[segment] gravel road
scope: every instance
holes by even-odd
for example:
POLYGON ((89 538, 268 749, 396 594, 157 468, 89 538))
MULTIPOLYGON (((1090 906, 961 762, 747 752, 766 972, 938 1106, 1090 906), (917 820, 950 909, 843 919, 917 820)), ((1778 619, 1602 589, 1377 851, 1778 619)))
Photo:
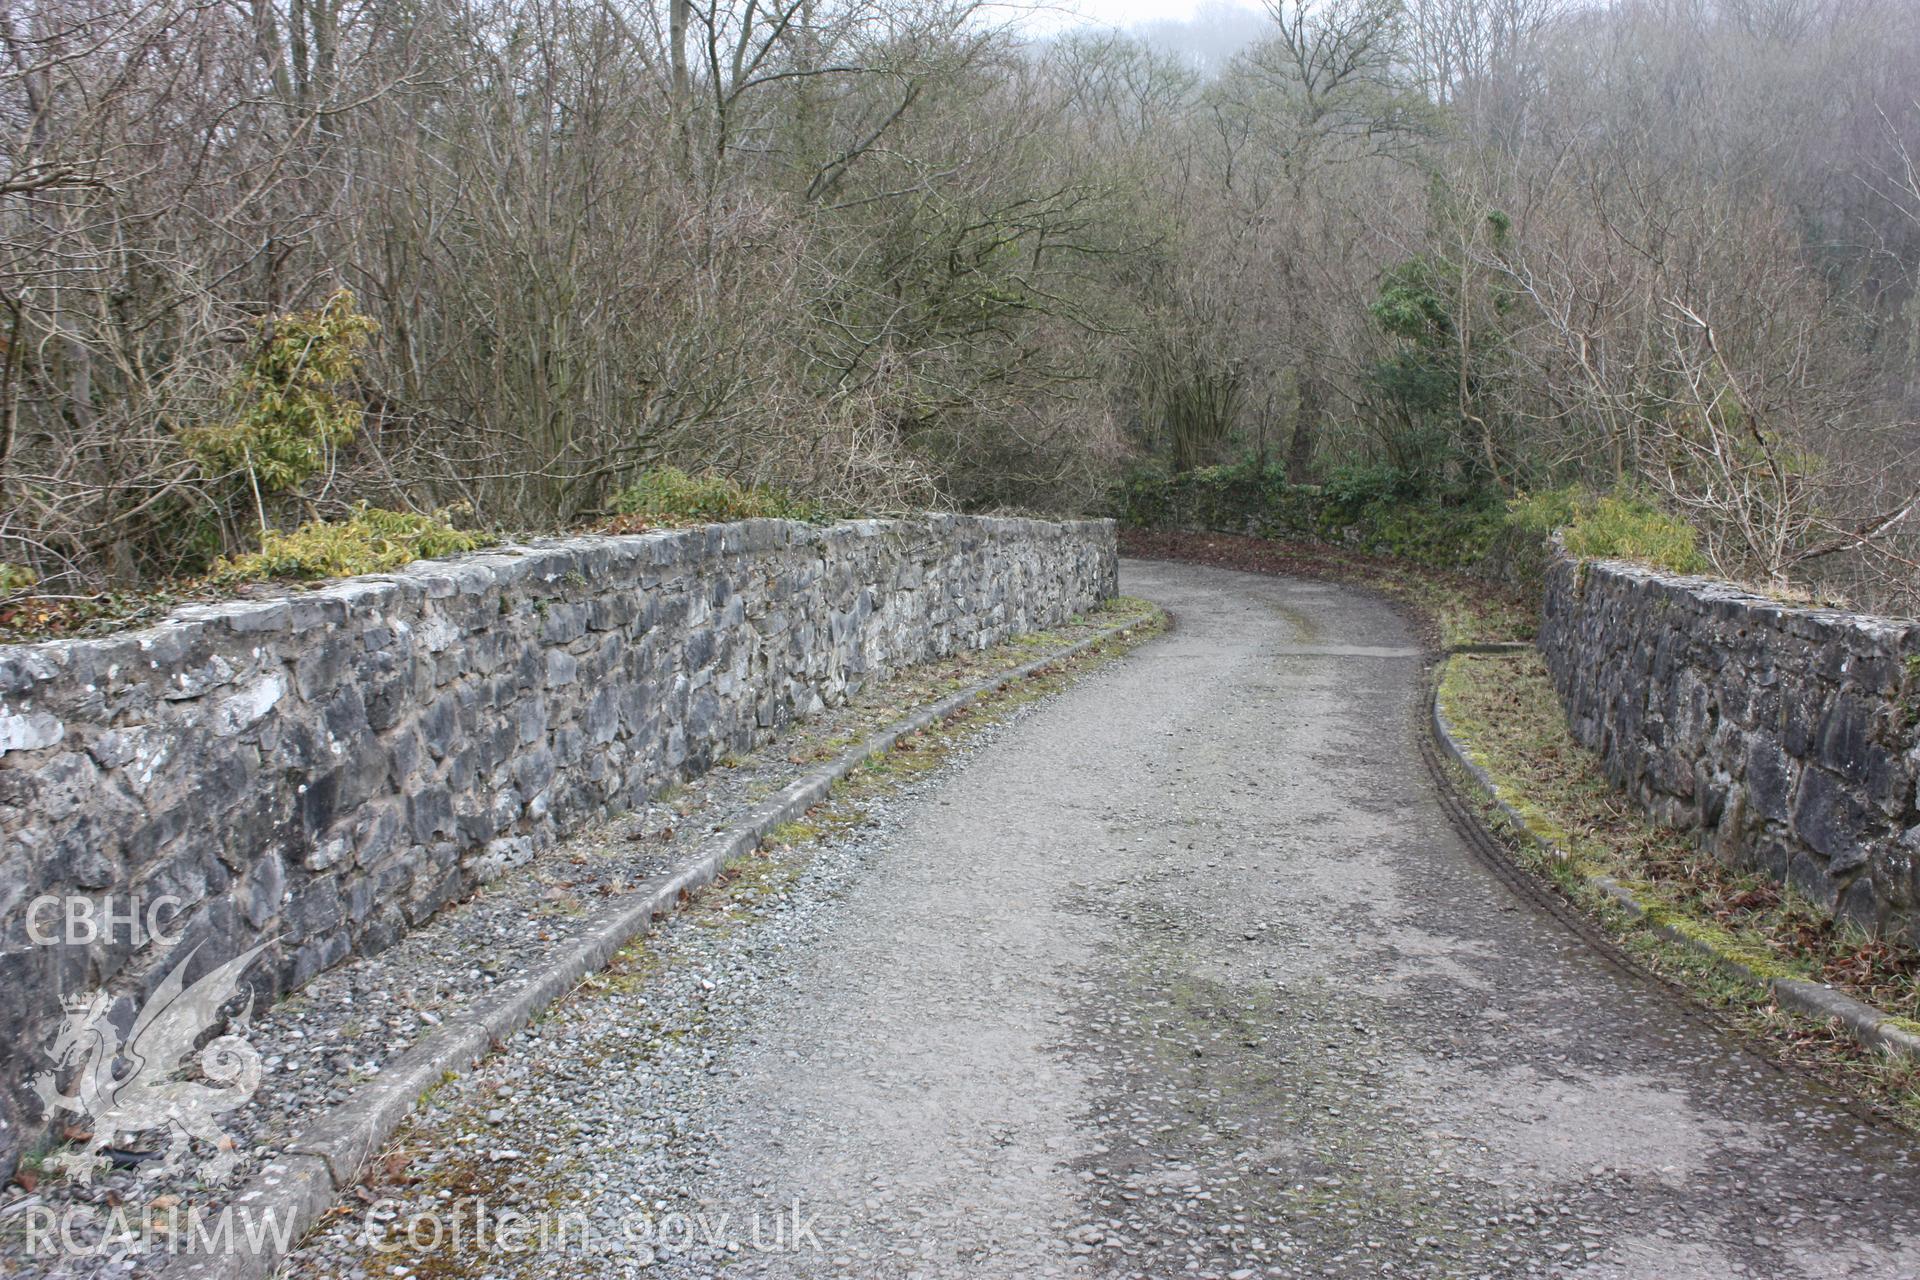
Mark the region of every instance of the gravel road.
POLYGON ((354 1201, 289 1264, 293 1276, 1259 1276, 1895 1277, 1920 1275, 1920 1177, 1913 1143, 1751 1055, 1662 991, 1623 971, 1499 882, 1448 824, 1417 751, 1421 656, 1405 623, 1377 599, 1332 585, 1130 562, 1122 589, 1167 605, 1176 629, 1014 717, 871 811, 867 825, 735 886, 731 899, 683 914, 595 990, 583 992, 442 1095, 408 1132, 375 1204, 354 1201), (431 1243, 419 1224, 467 1200, 561 1221, 554 1238, 431 1243))

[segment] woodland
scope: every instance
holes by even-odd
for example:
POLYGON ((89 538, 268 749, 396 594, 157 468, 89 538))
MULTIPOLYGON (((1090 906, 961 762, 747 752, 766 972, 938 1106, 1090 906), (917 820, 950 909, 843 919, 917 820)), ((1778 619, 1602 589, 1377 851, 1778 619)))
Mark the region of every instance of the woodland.
POLYGON ((1313 531, 1465 566, 1523 512, 1537 523, 1611 502, 1683 531, 1688 567, 1897 612, 1920 601, 1920 5, 1897 0, 1271 0, 1238 50, 1206 58, 1146 36, 1043 24, 1007 5, 901 0, 12 0, 0 21, 0 591, 76 598, 217 574, 296 529, 443 529, 449 538, 601 527, 682 482, 795 514, 947 510, 1152 516, 1169 492, 1224 487, 1313 531))

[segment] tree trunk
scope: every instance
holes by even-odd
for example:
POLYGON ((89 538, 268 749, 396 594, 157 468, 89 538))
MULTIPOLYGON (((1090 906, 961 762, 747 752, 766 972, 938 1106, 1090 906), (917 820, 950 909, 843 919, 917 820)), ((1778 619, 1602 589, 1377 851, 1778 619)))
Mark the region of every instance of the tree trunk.
POLYGON ((1325 389, 1318 375, 1303 371, 1298 380, 1298 392, 1294 425, 1286 460, 1287 481, 1291 484, 1305 484, 1310 480, 1325 397, 1325 389))
POLYGON ((691 87, 687 40, 690 15, 690 0, 671 0, 669 18, 673 128, 683 171, 691 175, 691 87))

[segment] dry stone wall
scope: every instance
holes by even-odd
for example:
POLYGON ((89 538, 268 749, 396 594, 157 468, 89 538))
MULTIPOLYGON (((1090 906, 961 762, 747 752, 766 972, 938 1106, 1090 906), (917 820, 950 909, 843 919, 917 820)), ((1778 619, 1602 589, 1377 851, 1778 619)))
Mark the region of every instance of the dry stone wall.
POLYGON ((1117 575, 1113 524, 941 516, 818 527, 773 519, 627 537, 587 537, 494 551, 272 598, 185 609, 159 627, 98 639, 0 648, 0 1169, 11 1166, 39 1111, 22 1087, 60 1016, 62 996, 106 985, 127 1020, 163 968, 143 926, 155 922, 198 951, 190 978, 265 938, 282 991, 354 953, 378 950, 471 885, 510 870, 584 820, 624 809, 894 668, 1058 623, 1110 597, 1117 575), (92 942, 77 942, 50 900, 95 906, 92 942), (181 904, 151 921, 143 914, 164 898, 181 904))
POLYGON ((1539 645, 1578 740, 1600 754, 1611 777, 1660 819, 1696 832, 1723 863, 1765 871, 1864 926, 1920 942, 1916 853, 1920 853, 1920 809, 1916 808, 1916 763, 1920 761, 1920 624, 1787 605, 1719 582, 1669 576, 1614 562, 1580 563, 1562 555, 1549 567, 1539 645))

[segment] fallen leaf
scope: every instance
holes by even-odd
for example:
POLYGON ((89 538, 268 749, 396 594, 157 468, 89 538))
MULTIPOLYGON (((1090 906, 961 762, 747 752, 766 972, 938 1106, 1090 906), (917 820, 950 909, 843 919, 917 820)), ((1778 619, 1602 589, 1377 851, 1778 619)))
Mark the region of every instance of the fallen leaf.
POLYGON ((406 1151, 397 1151, 388 1154, 382 1161, 383 1180, 388 1183, 407 1183, 415 1180, 408 1175, 410 1156, 406 1151))

